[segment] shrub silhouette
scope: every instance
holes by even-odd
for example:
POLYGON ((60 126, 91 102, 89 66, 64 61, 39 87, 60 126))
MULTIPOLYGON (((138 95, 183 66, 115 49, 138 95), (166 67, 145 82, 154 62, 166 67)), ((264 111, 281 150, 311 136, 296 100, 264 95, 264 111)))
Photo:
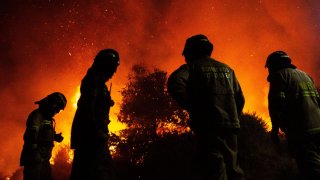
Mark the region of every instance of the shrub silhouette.
POLYGON ((293 180, 298 179, 297 176, 298 176, 296 164, 294 160, 288 153, 285 140, 281 138, 282 139, 279 145, 273 144, 266 129, 266 125, 264 121, 254 113, 252 114, 245 114, 241 115, 240 119, 241 123, 241 128, 239 132, 238 141, 239 155, 239 159, 241 167, 245 170, 247 180, 253 179, 268 180, 293 180))
POLYGON ((69 158, 70 146, 64 145, 65 146, 60 146, 54 159, 54 163, 52 166, 52 173, 53 179, 60 180, 68 180, 71 178, 69 178, 71 170, 71 163, 69 162, 70 156, 69 158))

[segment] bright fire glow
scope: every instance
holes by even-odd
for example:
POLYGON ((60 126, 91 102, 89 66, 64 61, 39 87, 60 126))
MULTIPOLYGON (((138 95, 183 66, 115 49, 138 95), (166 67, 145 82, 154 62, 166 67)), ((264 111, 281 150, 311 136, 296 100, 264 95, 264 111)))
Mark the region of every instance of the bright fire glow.
MULTIPOLYGON (((126 127, 126 125, 118 121, 117 118, 116 114, 111 110, 115 109, 118 110, 119 108, 119 103, 115 103, 115 106, 113 107, 111 107, 110 120, 111 121, 109 125, 108 124, 109 130, 112 133, 118 134, 119 131, 125 129, 126 127)), ((74 111, 75 111, 77 107, 77 103, 79 99, 81 94, 80 91, 80 86, 78 86, 75 93, 71 99, 72 107, 73 105, 74 111)))
POLYGON ((192 130, 188 127, 180 126, 173 123, 160 123, 158 126, 157 131, 156 133, 161 136, 162 135, 173 133, 181 134, 186 133, 191 131, 192 130))
MULTIPOLYGON (((126 126, 126 125, 118 121, 117 122, 117 117, 115 112, 113 111, 115 110, 119 110, 119 103, 115 103, 115 107, 111 107, 110 116, 110 123, 108 126, 110 133, 115 133, 113 134, 119 135, 119 132, 127 127, 126 126)), ((71 111, 65 112, 67 111, 65 111, 61 113, 66 113, 65 116, 72 117, 73 117, 75 112, 77 108, 77 103, 79 99, 81 94, 80 91, 80 86, 77 86, 76 91, 75 89, 74 94, 71 99, 71 103, 72 107, 71 111)), ((54 149, 53 148, 52 158, 50 159, 50 163, 53 164, 54 164, 54 159, 60 146, 68 145, 70 143, 69 139, 67 139, 65 138, 63 142, 60 144, 56 143, 56 145, 54 149)), ((63 132, 69 137, 70 137, 70 127, 64 127, 64 124, 58 124, 57 122, 57 125, 63 129, 67 129, 63 132)), ((73 159, 73 150, 70 150, 69 153, 69 157, 68 162, 71 163, 73 159)), ((110 146, 109 149, 112 155, 115 154, 115 146, 110 146)))
POLYGON ((20 155, 23 144, 22 136, 25 129, 25 122, 28 115, 36 106, 32 103, 54 91, 59 91, 65 94, 68 100, 67 108, 55 117, 57 125, 56 131, 64 136, 63 144, 70 144, 70 132, 73 118, 76 108, 76 100, 80 96, 77 89, 81 81, 97 52, 104 48, 114 48, 120 52, 120 66, 112 80, 113 84, 112 95, 116 103, 110 112, 111 122, 109 126, 110 131, 114 132, 125 127, 117 122, 117 114, 121 100, 120 90, 125 86, 130 68, 133 64, 144 62, 148 65, 164 70, 170 73, 185 62, 181 54, 186 38, 199 33, 207 35, 214 45, 213 57, 231 66, 235 71, 243 90, 246 99, 245 112, 255 112, 264 119, 269 119, 266 100, 268 85, 266 80, 268 73, 264 66, 266 57, 274 50, 283 50, 289 53, 295 65, 310 74, 318 84, 320 80, 319 71, 319 61, 320 53, 318 46, 320 39, 319 0, 267 0, 235 1, 203 0, 199 1, 189 0, 161 1, 140 0, 138 4, 136 1, 107 1, 26 1, 19 3, 12 1, 6 1, 1 4, 1 25, 0 98, 4 108, 0 108, 0 133, 9 135, 0 142, 0 173, 9 175, 17 169, 20 155))
POLYGON ((77 103, 79 99, 81 94, 80 91, 80 86, 77 86, 76 91, 72 98, 71 97, 71 101, 73 108, 77 109, 75 108, 77 108, 77 103))

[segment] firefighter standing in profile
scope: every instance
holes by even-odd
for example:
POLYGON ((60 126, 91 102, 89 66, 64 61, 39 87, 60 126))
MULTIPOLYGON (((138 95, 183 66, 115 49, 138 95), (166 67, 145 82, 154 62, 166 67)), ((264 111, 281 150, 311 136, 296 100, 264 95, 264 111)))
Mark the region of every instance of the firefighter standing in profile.
POLYGON ((20 160, 20 165, 25 167, 24 168, 23 172, 25 180, 50 180, 52 179, 50 163, 49 161, 51 157, 52 150, 54 145, 54 141, 61 142, 63 139, 61 133, 57 134, 55 132, 55 122, 53 118, 55 115, 65 108, 67 101, 65 97, 62 93, 56 92, 51 94, 39 101, 34 103, 39 105, 39 107, 30 113, 26 123, 26 130, 24 134, 24 144, 20 160))
POLYGON ((292 64, 289 56, 284 51, 276 51, 268 56, 265 67, 268 68, 269 73, 268 80, 270 84, 270 88, 268 98, 269 113, 272 121, 272 129, 271 133, 273 142, 277 144, 279 141, 279 127, 285 134, 288 142, 289 148, 296 160, 302 179, 311 180, 320 180, 320 105, 319 107, 320 100, 319 95, 312 79, 308 74, 296 68, 296 66, 292 64))
POLYGON ((105 84, 115 73, 119 65, 119 55, 114 49, 106 49, 100 51, 96 56, 92 65, 83 79, 80 88, 81 95, 78 103, 78 107, 73 121, 71 135, 71 148, 74 149, 74 157, 71 174, 71 179, 77 180, 82 179, 87 180, 91 179, 98 180, 102 179, 105 180, 114 179, 114 173, 112 167, 112 158, 108 148, 108 124, 110 123, 109 114, 109 110, 114 104, 114 102, 111 98, 110 93, 105 84))
POLYGON ((233 70, 227 65, 215 60, 210 57, 213 50, 213 46, 205 35, 196 35, 187 39, 183 52, 186 63, 171 74, 168 80, 168 91, 179 104, 189 112, 191 121, 190 126, 195 135, 197 142, 197 152, 201 169, 202 179, 207 180, 243 179, 244 173, 238 164, 237 151, 237 132, 240 127, 238 115, 242 112, 244 104, 244 97, 240 86, 233 70))

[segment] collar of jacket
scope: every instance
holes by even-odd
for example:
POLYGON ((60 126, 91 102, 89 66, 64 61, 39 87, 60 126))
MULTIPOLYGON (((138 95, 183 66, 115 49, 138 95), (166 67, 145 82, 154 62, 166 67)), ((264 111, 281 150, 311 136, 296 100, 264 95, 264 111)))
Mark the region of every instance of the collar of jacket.
POLYGON ((267 80, 269 83, 271 79, 274 74, 279 71, 279 70, 289 68, 294 69, 298 68, 294 65, 292 64, 288 64, 283 66, 280 67, 280 66, 276 68, 273 68, 271 71, 269 68, 269 74, 267 78, 267 80))
POLYGON ((210 56, 206 55, 202 55, 204 56, 200 56, 189 58, 187 59, 186 57, 185 61, 188 63, 192 63, 205 60, 210 59, 210 56))

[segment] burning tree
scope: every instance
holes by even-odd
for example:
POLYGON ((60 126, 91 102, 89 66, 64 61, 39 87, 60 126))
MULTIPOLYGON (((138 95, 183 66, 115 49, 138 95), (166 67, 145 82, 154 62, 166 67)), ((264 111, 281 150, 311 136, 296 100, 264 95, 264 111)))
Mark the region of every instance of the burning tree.
POLYGON ((182 110, 172 99, 168 94, 166 87, 167 77, 167 72, 155 68, 153 72, 148 71, 144 65, 139 64, 132 67, 132 72, 129 76, 129 82, 122 91, 123 100, 118 118, 120 122, 126 123, 130 128, 128 129, 134 129, 150 137, 156 136, 159 131, 165 129, 165 124, 172 123, 178 127, 187 127, 188 116, 187 112, 182 110))
POLYGON ((166 88, 167 76, 166 72, 155 68, 152 72, 147 69, 146 66, 140 64, 132 66, 132 71, 129 77, 129 81, 126 86, 121 92, 123 99, 118 117, 119 121, 128 125, 127 129, 122 131, 121 134, 122 139, 117 147, 117 152, 121 155, 117 158, 124 160, 121 162, 130 162, 136 165, 143 165, 146 159, 151 159, 153 149, 156 144, 160 142, 166 134, 175 134, 177 135, 184 132, 188 132, 187 123, 189 119, 188 117, 188 113, 180 108, 169 95, 166 88))
POLYGON ((119 121, 127 124, 129 128, 121 132, 121 136, 126 137, 126 142, 133 152, 135 158, 131 160, 137 163, 141 162, 142 159, 145 154, 145 148, 147 148, 150 143, 156 141, 160 134, 166 131, 179 131, 179 129, 187 129, 188 113, 179 108, 179 107, 170 97, 166 89, 167 73, 156 68, 153 72, 148 71, 144 65, 134 65, 132 68, 132 72, 129 76, 129 81, 125 88, 121 92, 123 99, 118 117, 119 121))

